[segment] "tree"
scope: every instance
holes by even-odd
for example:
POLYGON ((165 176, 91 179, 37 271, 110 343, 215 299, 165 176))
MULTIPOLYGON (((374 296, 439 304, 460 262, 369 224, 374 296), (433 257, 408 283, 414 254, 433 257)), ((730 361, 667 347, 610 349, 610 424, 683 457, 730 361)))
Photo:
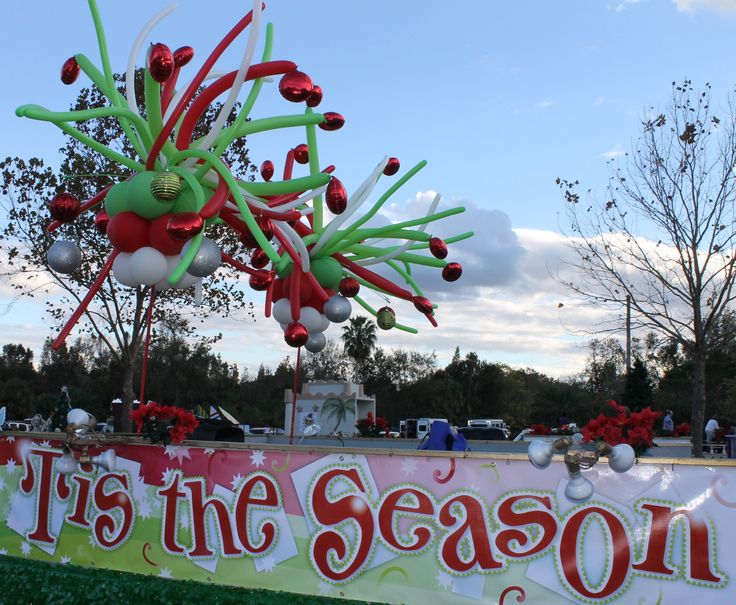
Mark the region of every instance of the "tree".
POLYGON ((352 401, 335 397, 326 399, 321 409, 321 413, 325 416, 326 419, 335 419, 335 426, 331 433, 336 433, 340 425, 347 416, 352 410, 352 401))
POLYGON ((327 381, 332 380, 343 381, 348 379, 350 362, 343 348, 339 346, 338 342, 331 338, 328 338, 325 347, 317 353, 308 353, 301 361, 301 371, 305 381, 327 381))
MULTIPOLYGON (((105 187, 129 178, 130 170, 69 137, 61 151, 60 169, 56 172, 37 159, 8 158, 0 163, 0 190, 5 219, 0 235, 0 251, 4 252, 0 275, 9 280, 18 297, 44 296, 59 288, 64 294, 60 297, 46 297, 47 312, 60 325, 79 303, 102 268, 110 253, 110 245, 106 237, 95 230, 94 214, 88 213, 62 228, 63 237, 77 242, 83 251, 82 267, 69 276, 58 273, 47 267, 47 252, 57 235, 45 231, 50 219, 45 207, 48 200, 62 190, 74 194, 79 200, 88 200, 105 187)), ((109 351, 117 371, 116 388, 123 398, 122 425, 124 430, 130 430, 129 414, 134 396, 134 371, 141 354, 146 331, 146 316, 150 302, 150 287, 125 288, 108 276, 104 285, 84 314, 84 319, 79 328, 101 342, 109 351)), ((204 282, 203 304, 195 311, 199 320, 211 313, 232 314, 237 308, 251 308, 236 280, 227 278, 235 271, 224 267, 204 282)), ((191 336, 194 294, 191 289, 157 292, 152 324, 163 320, 176 321, 183 334, 191 336)), ((84 134, 130 158, 136 158, 136 153, 116 118, 103 118, 78 123, 77 127, 84 134)), ((244 139, 236 139, 223 156, 234 174, 242 177, 250 168, 244 139)), ((71 109, 75 111, 105 106, 107 98, 96 88, 84 88, 71 109)), ((198 124, 193 137, 203 136, 219 111, 219 104, 212 104, 198 124)), ((216 237, 225 252, 234 252, 236 239, 223 229, 216 237)), ((136 95, 139 107, 145 108, 141 70, 136 75, 136 95)), ((238 112, 236 106, 230 116, 231 121, 238 112)))
POLYGON ((348 325, 342 327, 342 332, 343 346, 348 356, 351 357, 354 363, 354 378, 356 382, 363 379, 363 365, 370 356, 372 351, 376 345, 376 324, 365 316, 359 315, 350 318, 348 325))
POLYGON ((570 244, 577 257, 571 264, 575 277, 562 279, 572 293, 591 303, 605 305, 617 312, 616 323, 622 326, 627 295, 631 300, 633 326, 654 331, 677 342, 692 360, 692 413, 693 455, 701 458, 706 395, 706 358, 713 344, 713 332, 721 316, 734 299, 736 224, 736 118, 731 101, 723 114, 717 115, 711 104, 710 86, 697 93, 688 80, 673 86, 670 105, 661 113, 654 110, 643 122, 642 133, 631 154, 612 164, 604 202, 591 197, 589 203, 583 203, 575 188, 578 182, 557 179, 564 193, 571 230, 570 244))

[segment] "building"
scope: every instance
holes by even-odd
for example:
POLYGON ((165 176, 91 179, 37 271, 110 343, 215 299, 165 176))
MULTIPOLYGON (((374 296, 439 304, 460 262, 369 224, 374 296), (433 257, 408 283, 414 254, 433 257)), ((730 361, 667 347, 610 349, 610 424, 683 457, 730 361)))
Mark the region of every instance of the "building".
MULTIPOLYGON (((375 397, 366 396, 363 390, 363 385, 351 382, 331 381, 316 381, 303 384, 297 398, 296 405, 294 435, 303 435, 306 426, 317 425, 321 429, 316 434, 329 435, 336 431, 352 437, 357 431, 355 425, 357 419, 368 417, 369 411, 375 418, 376 410, 375 397)), ((284 431, 289 434, 291 429, 293 393, 292 389, 286 389, 284 394, 285 410, 284 431)))

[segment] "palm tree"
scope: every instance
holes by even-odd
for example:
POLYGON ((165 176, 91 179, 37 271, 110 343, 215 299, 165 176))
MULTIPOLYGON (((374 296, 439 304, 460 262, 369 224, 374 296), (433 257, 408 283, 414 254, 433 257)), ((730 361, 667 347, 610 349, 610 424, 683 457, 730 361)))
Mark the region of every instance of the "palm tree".
POLYGON ((360 370, 365 361, 370 357, 372 351, 376 345, 376 324, 370 320, 365 316, 358 315, 350 318, 349 325, 343 326, 342 331, 343 346, 346 354, 352 358, 355 366, 354 379, 357 383, 360 375, 360 370))
POLYGON ((332 433, 336 435, 340 425, 352 409, 350 404, 353 403, 349 400, 345 400, 338 398, 328 398, 321 407, 321 414, 327 419, 336 418, 336 423, 332 433))

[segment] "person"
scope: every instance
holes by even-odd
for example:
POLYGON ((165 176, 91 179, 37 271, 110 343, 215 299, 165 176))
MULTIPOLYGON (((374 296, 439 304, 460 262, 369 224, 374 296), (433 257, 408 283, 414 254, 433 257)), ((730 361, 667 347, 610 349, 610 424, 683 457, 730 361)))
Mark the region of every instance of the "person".
POLYGON ((674 424, 672 416, 673 412, 671 410, 667 410, 666 414, 664 417, 662 425, 662 431, 667 435, 671 435, 674 431, 674 424))
POLYGON ((713 441, 716 433, 720 428, 716 418, 712 416, 708 421, 705 427, 706 442, 710 445, 713 441))

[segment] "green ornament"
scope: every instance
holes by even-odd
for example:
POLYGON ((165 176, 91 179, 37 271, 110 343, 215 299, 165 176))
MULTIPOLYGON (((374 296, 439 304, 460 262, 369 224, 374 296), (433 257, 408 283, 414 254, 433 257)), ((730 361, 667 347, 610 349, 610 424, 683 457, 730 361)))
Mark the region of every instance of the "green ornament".
POLYGON ((376 317, 377 324, 380 328, 384 330, 388 330, 394 327, 396 323, 396 317, 395 313, 393 309, 387 306, 385 306, 378 310, 376 317))
POLYGON ((123 181, 111 187, 105 198, 104 205, 105 210, 109 217, 112 217, 122 212, 130 211, 132 210, 127 181, 123 181))
POLYGON ((156 174, 150 184, 150 190, 155 199, 162 202, 169 202, 175 200, 179 195, 181 191, 181 181, 178 175, 168 171, 156 174))
POLYGON ((330 257, 313 260, 310 265, 310 270, 321 286, 329 288, 336 289, 343 275, 342 268, 338 261, 333 258, 330 257))
POLYGON ((161 201, 155 198, 151 190, 152 182, 159 173, 149 171, 136 174, 129 182, 129 193, 131 206, 131 210, 138 215, 147 219, 154 219, 170 211, 174 204, 173 201, 161 201))

